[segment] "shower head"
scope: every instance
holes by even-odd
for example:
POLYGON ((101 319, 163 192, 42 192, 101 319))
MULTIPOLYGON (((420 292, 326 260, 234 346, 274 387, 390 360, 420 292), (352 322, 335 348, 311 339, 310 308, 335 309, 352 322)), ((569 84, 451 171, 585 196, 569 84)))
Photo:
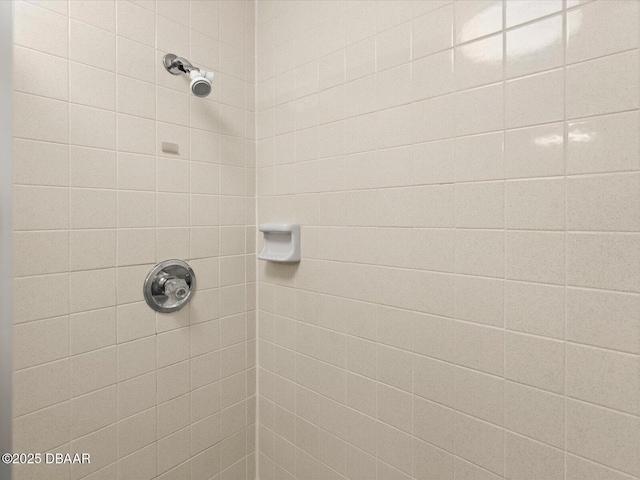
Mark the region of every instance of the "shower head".
POLYGON ((200 97, 204 97, 208 96, 211 91, 212 87, 212 82, 214 74, 212 72, 208 72, 198 69, 194 69, 190 71, 191 82, 190 86, 192 93, 196 96, 200 97))
POLYGON ((188 74, 191 79, 190 87, 192 92, 195 96, 202 97, 208 96, 212 88, 212 83, 214 76, 214 72, 209 72, 193 66, 188 60, 173 54, 166 54, 163 59, 163 63, 167 71, 174 75, 178 75, 181 73, 188 74))

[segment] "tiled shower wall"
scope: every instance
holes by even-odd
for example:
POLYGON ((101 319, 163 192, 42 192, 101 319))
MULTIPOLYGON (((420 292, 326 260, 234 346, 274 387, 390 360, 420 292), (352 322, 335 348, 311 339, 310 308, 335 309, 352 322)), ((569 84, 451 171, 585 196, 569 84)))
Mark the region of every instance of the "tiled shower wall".
POLYGON ((302 263, 292 266, 258 263, 259 474, 260 480, 352 480, 449 479, 618 480, 640 478, 640 294, 639 5, 638 1, 498 1, 259 1, 257 17, 257 165, 259 222, 294 219, 302 223, 302 263))
POLYGON ((249 1, 18 1, 14 2, 14 285, 15 301, 14 452, 91 452, 91 465, 17 467, 13 478, 188 479, 255 479, 255 276, 254 3, 249 1), (171 258, 187 259, 197 274, 198 290, 189 307, 173 314, 155 314, 142 300, 142 281, 155 262, 171 258), (165 52, 178 54, 216 73, 212 95, 203 100, 190 95, 187 76, 173 77, 160 64, 165 52), (162 153, 160 142, 179 143, 179 155, 162 153))

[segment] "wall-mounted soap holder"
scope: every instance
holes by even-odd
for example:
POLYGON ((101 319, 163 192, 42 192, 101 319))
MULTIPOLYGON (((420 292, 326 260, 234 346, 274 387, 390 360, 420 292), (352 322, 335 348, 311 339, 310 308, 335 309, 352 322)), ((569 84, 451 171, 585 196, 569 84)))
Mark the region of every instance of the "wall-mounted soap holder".
POLYGON ((264 233, 264 245, 262 250, 258 256, 258 259, 285 263, 295 263, 300 262, 300 227, 299 223, 294 223, 274 222, 274 223, 259 224, 259 230, 264 233))

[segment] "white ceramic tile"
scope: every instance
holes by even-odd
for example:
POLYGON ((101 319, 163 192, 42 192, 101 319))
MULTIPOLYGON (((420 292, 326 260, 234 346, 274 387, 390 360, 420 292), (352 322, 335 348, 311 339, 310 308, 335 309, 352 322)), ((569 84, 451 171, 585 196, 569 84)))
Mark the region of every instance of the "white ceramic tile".
POLYGON ((507 0, 506 5, 506 24, 507 28, 539 18, 559 11, 563 8, 561 0, 507 0))
POLYGON ((462 43, 496 32, 502 28, 502 12, 503 6, 500 1, 492 0, 463 0, 455 3, 456 38, 458 43, 462 43))
POLYGON ((461 90, 493 83, 502 80, 503 74, 503 35, 499 34, 480 40, 456 47, 455 52, 455 86, 456 90, 461 90))
POLYGON ((564 115, 564 77, 562 69, 536 75, 517 80, 513 80, 506 83, 505 92, 505 128, 514 128, 562 120, 564 115))
POLYGON ((638 61, 637 52, 631 51, 584 62, 567 68, 566 87, 567 118, 571 118, 636 109, 640 104, 638 61))
POLYGON ((639 43, 637 32, 640 25, 640 9, 636 2, 612 1, 607 3, 599 2, 593 2, 582 7, 567 12, 567 62, 572 63, 620 52, 638 47, 639 43))
POLYGON ((414 19, 412 23, 412 58, 415 59, 453 47, 453 4, 439 9, 429 12, 422 16, 414 19))
MULTIPOLYGON (((68 19, 64 16, 26 2, 18 2, 14 8, 14 16, 13 43, 61 57, 68 58, 68 19)), ((66 7, 64 14, 66 16, 66 7)))
POLYGON ((503 88, 502 84, 494 85, 455 93, 455 114, 456 122, 455 129, 456 135, 465 135, 489 132, 502 129, 504 125, 503 105, 504 101, 503 88))
MULTIPOLYGON (((560 15, 509 31, 506 35, 506 78, 511 78, 538 72, 562 66, 564 59, 562 24, 562 16, 560 15)), ((510 5, 535 3, 526 1, 515 1, 507 5, 507 12, 510 5)), ((550 5, 556 2, 546 1, 550 5)))
POLYGON ((637 112, 630 112, 618 114, 602 116, 572 122, 568 123, 567 173, 572 174, 633 170, 638 169, 640 164, 640 155, 638 151, 638 138, 632 133, 638 130, 639 118, 637 112))

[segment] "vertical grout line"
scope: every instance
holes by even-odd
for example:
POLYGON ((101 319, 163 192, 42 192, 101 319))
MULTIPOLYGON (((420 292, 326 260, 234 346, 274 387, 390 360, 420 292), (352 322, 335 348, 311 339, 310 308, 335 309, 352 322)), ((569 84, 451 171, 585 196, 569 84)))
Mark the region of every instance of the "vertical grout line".
POLYGON ((253 118, 254 126, 254 141, 253 145, 254 153, 254 168, 255 176, 254 180, 255 192, 254 205, 255 217, 252 241, 253 245, 255 269, 255 310, 254 343, 255 367, 255 421, 254 432, 255 440, 254 451, 255 479, 259 478, 259 423, 260 418, 259 411, 259 353, 258 342, 259 320, 259 298, 258 294, 259 278, 259 271, 257 255, 258 215, 258 179, 257 148, 258 144, 257 117, 258 85, 257 77, 258 41, 258 0, 251 0, 254 8, 254 56, 253 60, 254 66, 253 78, 254 98, 253 118))
MULTIPOLYGON (((118 354, 118 337, 117 333, 118 327, 118 296, 117 292, 118 274, 118 196, 119 198, 118 179, 119 168, 118 161, 118 142, 119 138, 118 133, 118 88, 120 81, 118 74, 118 57, 119 53, 117 37, 118 2, 114 2, 115 30, 114 38, 115 44, 115 65, 116 63, 115 82, 115 139, 116 183, 115 187, 116 215, 116 231, 115 248, 116 250, 114 271, 116 288, 115 311, 115 323, 116 337, 115 341, 116 357, 116 464, 118 461, 117 445, 120 427, 119 420, 117 400, 120 389, 120 385, 117 376, 118 354)), ((157 428, 156 430, 156 440, 157 438, 157 428)))
POLYGON ((68 237, 67 242, 68 255, 67 270, 68 297, 67 302, 67 310, 68 314, 67 319, 68 329, 69 351, 68 349, 69 359, 68 365, 69 373, 68 404, 69 423, 68 430, 69 451, 71 447, 71 387, 72 383, 71 379, 72 375, 71 364, 71 327, 70 329, 71 313, 71 168, 70 153, 71 113, 70 91, 71 61, 70 57, 71 37, 71 20, 70 3, 67 7, 67 103, 68 118, 67 123, 67 203, 67 219, 68 223, 67 230, 68 237))
POLYGON ((505 420, 506 402, 506 328, 506 285, 507 257, 506 253, 507 235, 507 187, 506 164, 505 148, 506 126, 506 83, 507 77, 506 73, 507 51, 507 34, 506 29, 507 1, 503 0, 502 9, 502 57, 503 113, 502 150, 503 197, 503 280, 502 284, 503 304, 502 321, 503 347, 502 351, 503 357, 502 388, 502 424, 503 446, 503 477, 506 478, 507 467, 506 424, 505 420))
POLYGON ((567 300, 568 248, 567 219, 567 170, 566 166, 567 162, 568 136, 567 109, 567 50, 568 44, 567 13, 567 0, 562 0, 562 18, 563 70, 563 153, 564 221, 564 229, 565 279, 563 292, 564 296, 564 305, 563 332, 564 336, 563 349, 563 385, 564 423, 563 427, 564 439, 563 452, 564 470, 564 476, 565 480, 567 476, 567 426, 566 422, 567 416, 566 366, 566 342, 567 336, 566 332, 567 324, 567 300))
MULTIPOLYGON (((457 218, 455 204, 456 206, 457 186, 456 165, 457 161, 456 146, 456 132, 457 128, 456 107, 458 99, 458 92, 454 87, 453 92, 453 137, 452 141, 454 174, 453 175, 453 198, 454 202, 453 217, 453 223, 454 263, 453 267, 454 273, 453 304, 453 350, 452 354, 453 368, 453 397, 452 401, 453 419, 453 474, 455 479, 456 471, 456 459, 457 457, 456 450, 457 437, 455 431, 455 427, 457 420, 455 385, 456 374, 458 367, 456 356, 456 332, 457 328, 456 309, 456 285, 458 281, 457 260, 457 218)), ((451 3, 452 15, 451 47, 452 76, 454 84, 456 74, 455 53, 457 41, 456 34, 457 27, 456 14, 456 3, 451 3)))

